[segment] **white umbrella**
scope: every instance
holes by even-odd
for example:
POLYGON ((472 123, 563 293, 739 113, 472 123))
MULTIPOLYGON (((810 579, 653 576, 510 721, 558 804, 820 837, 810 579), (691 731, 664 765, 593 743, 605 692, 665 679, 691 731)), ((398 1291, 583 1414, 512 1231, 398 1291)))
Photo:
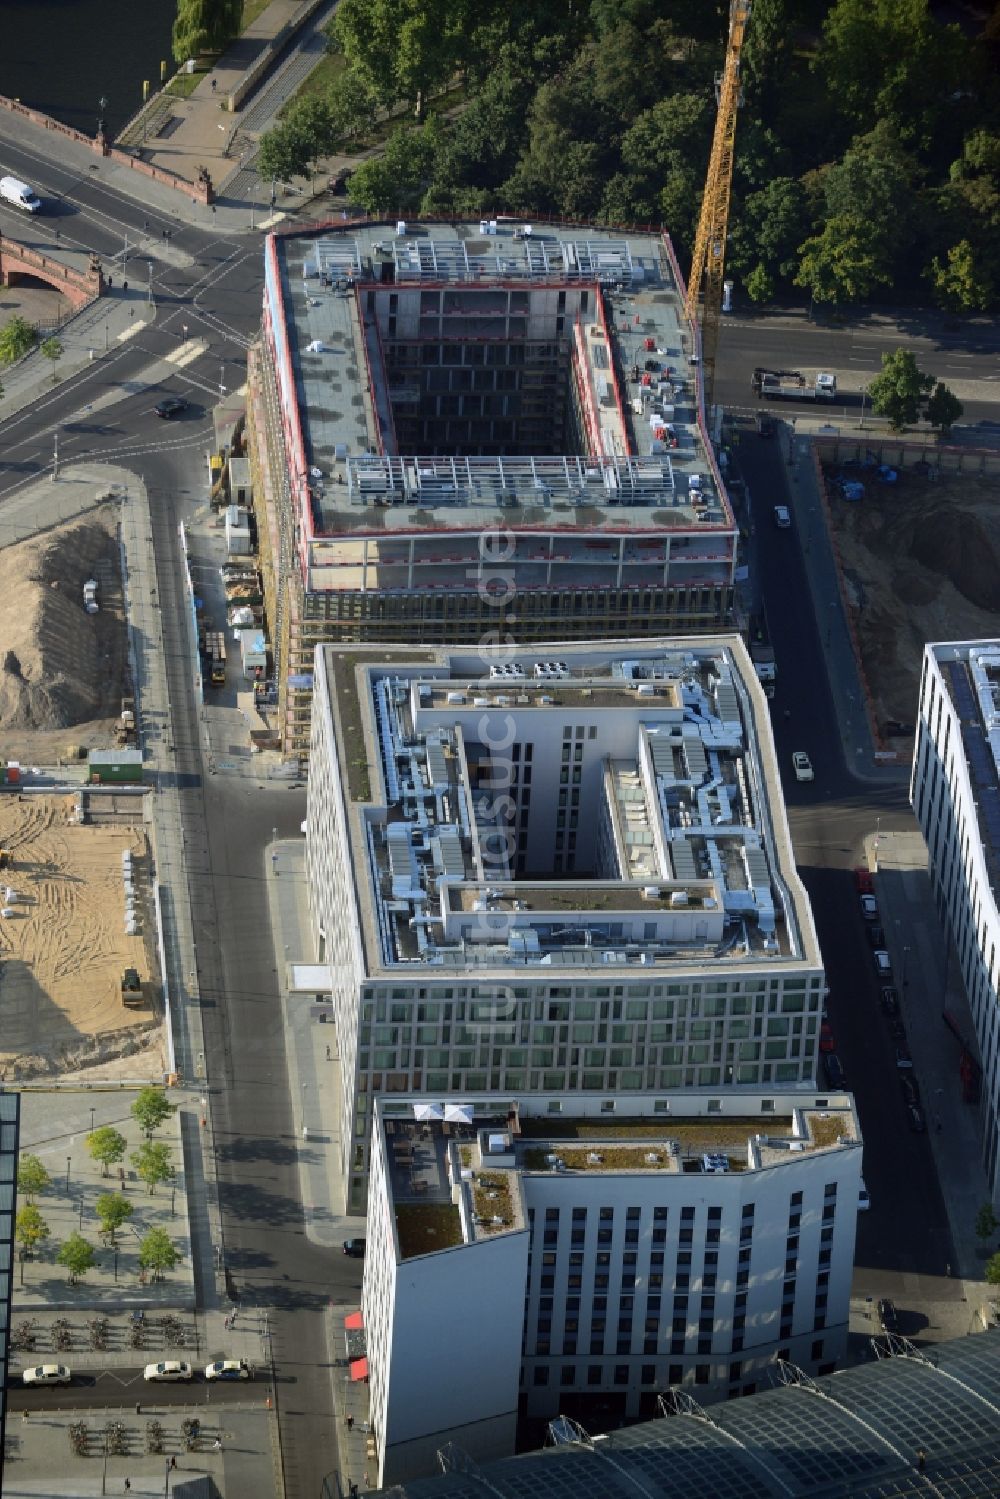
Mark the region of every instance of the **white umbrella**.
POLYGON ((444 1120, 451 1122, 469 1124, 473 1123, 473 1105, 462 1103, 450 1103, 445 1105, 444 1114, 444 1120))
POLYGON ((443 1110, 441 1105, 436 1103, 415 1103, 413 1107, 414 1116, 415 1120, 441 1120, 443 1116, 443 1110))

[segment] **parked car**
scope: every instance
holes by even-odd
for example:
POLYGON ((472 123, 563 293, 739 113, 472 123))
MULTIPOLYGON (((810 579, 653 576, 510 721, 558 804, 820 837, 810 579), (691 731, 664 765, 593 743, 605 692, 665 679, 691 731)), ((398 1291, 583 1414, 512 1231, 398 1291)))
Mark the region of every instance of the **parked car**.
POLYGON ((897 1069, 906 1070, 911 1070, 913 1066, 912 1058, 908 1048, 905 1044, 899 1044, 896 1048, 895 1056, 897 1069))
POLYGON ((871 1205, 869 1194, 862 1177, 859 1188, 859 1198, 858 1207, 859 1211, 868 1211, 871 1205))
POLYGON ((905 1028, 901 1019, 897 1016, 892 1016, 889 1021, 888 1029, 891 1038, 895 1040, 905 1040, 905 1028))
POLYGON ((881 990, 880 1002, 883 1012, 888 1015, 899 1014, 899 997, 897 989, 893 986, 883 986, 881 990))
POLYGON ((884 948, 877 948, 873 953, 873 959, 878 977, 884 979, 888 979, 892 977, 892 966, 890 954, 884 948))
POLYGON ((846 1085, 846 1080, 844 1070, 839 1058, 834 1051, 822 1055, 823 1067, 828 1086, 833 1089, 843 1089, 846 1085))
POLYGON ((175 396, 170 396, 158 403, 154 409, 157 416, 164 419, 170 419, 181 414, 188 409, 188 403, 185 399, 175 396))
POLYGON ((56 1363, 52 1363, 32 1367, 24 1370, 22 1374, 22 1381, 25 1386, 60 1385, 68 1385, 73 1377, 69 1366, 56 1363))
POLYGON ((885 935, 884 928, 878 923, 867 926, 866 931, 870 945, 874 948, 883 948, 885 945, 885 935))
POLYGON ((881 1327, 886 1332, 898 1332, 898 1315, 893 1302, 886 1297, 878 1301, 878 1314, 881 1327))
POLYGON ((365 1238, 354 1238, 343 1241, 343 1253, 348 1256, 362 1258, 365 1256, 366 1242, 365 1238))
POLYGON ((854 876, 856 888, 859 894, 868 894, 872 893, 874 888, 873 881, 873 876, 870 870, 864 866, 856 866, 854 870, 854 876))
POLYGON ((866 921, 876 921, 879 914, 877 900, 872 894, 862 894, 860 897, 860 906, 862 915, 866 921))
POLYGON ((205 1379, 209 1381, 222 1380, 245 1380, 250 1378, 250 1365, 244 1360, 229 1360, 216 1360, 207 1365, 204 1372, 205 1379))
POLYGON ((888 719, 885 723, 884 728, 886 735, 890 737, 907 737, 915 732, 915 725, 897 720, 893 719, 888 719))
POLYGON ((783 505, 776 505, 774 508, 774 518, 776 526, 781 529, 786 529, 791 527, 791 514, 789 508, 783 505))
POLYGON ((902 1092, 907 1106, 919 1106, 919 1089, 917 1081, 911 1072, 902 1072, 899 1078, 902 1092))
POLYGON ((144 1370, 144 1380, 150 1382, 189 1381, 193 1376, 193 1369, 191 1364, 184 1360, 168 1360, 157 1363, 149 1363, 144 1370))
POLYGON ((915 1133, 921 1134, 925 1132, 926 1126, 924 1118, 920 1108, 915 1105, 908 1106, 908 1115, 911 1130, 915 1133))
POLYGON ((800 782, 810 782, 814 780, 814 771, 808 755, 803 751, 795 751, 792 756, 793 768, 796 780, 800 782))
POLYGON ((835 1051, 835 1041, 832 1029, 829 1023, 822 1023, 820 1029, 819 1048, 822 1053, 830 1053, 835 1051))

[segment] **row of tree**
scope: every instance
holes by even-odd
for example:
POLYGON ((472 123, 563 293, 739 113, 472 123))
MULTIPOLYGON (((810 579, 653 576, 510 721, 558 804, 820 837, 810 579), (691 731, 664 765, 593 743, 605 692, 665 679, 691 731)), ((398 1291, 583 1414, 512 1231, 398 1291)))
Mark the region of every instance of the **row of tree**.
MULTIPOLYGON (((139 1090, 129 1112, 147 1137, 128 1159, 152 1196, 157 1186, 174 1178, 174 1168, 168 1144, 152 1139, 154 1132, 176 1111, 162 1089, 150 1086, 139 1090)), ((50 1238, 51 1232, 35 1200, 52 1187, 52 1178, 39 1156, 27 1152, 18 1158, 17 1192, 24 1201, 15 1218, 15 1236, 24 1257, 30 1257, 50 1238)), ((121 1193, 109 1192, 99 1195, 94 1203, 99 1235, 109 1249, 116 1247, 118 1230, 133 1217, 134 1207, 121 1193)), ((139 1268, 157 1278, 174 1266, 180 1256, 166 1230, 153 1227, 139 1242, 139 1268)), ((124 1135, 112 1126, 101 1126, 84 1137, 90 1157, 101 1164, 104 1177, 124 1160, 129 1145, 124 1135)), ((55 1261, 67 1268, 73 1284, 97 1262, 95 1249, 81 1233, 74 1231, 60 1247, 55 1261)))
POLYGON ((175 60, 180 66, 189 59, 196 59, 206 54, 219 54, 239 35, 242 21, 243 0, 177 0, 177 13, 173 24, 172 49, 175 60))
MULTIPOLYGON (((723 58, 730 6, 722 0, 435 0, 341 0, 329 31, 345 65, 327 96, 301 101, 263 142, 261 173, 278 178, 304 174, 336 145, 343 150, 377 118, 395 125, 380 154, 362 163, 351 182, 351 197, 367 211, 479 216, 500 209, 566 219, 667 225, 683 259, 691 251, 715 118, 714 79, 723 58)), ((797 286, 818 302, 919 301, 931 296, 951 311, 995 308, 1000 291, 1000 8, 975 36, 936 20, 927 0, 754 0, 743 58, 743 102, 738 125, 728 266, 757 301, 797 286)))

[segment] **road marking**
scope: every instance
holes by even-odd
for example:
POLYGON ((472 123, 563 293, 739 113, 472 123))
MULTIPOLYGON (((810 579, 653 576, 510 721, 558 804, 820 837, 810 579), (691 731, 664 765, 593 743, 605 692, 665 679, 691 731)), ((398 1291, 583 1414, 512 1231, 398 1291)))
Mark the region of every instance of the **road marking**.
POLYGON ((120 343, 129 340, 141 332, 145 331, 146 323, 145 319, 141 319, 130 322, 129 326, 116 336, 116 341, 120 343))
POLYGON ((188 340, 177 349, 165 356, 166 362, 181 367, 192 363, 209 352, 210 346, 206 340, 188 340))

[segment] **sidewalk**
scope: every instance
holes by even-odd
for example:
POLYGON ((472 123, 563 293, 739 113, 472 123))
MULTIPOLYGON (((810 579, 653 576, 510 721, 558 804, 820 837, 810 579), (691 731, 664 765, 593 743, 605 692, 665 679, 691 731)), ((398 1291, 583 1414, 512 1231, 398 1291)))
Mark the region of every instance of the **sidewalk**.
POLYGON ((991 1196, 981 1161, 981 1132, 978 1107, 963 1102, 959 1072, 960 1046, 943 1025, 942 1010, 955 1014, 969 1043, 975 1044, 975 1031, 956 958, 947 945, 934 902, 927 867, 927 850, 919 831, 872 834, 866 841, 867 863, 876 876, 877 898, 896 970, 903 1017, 919 1083, 922 1108, 948 1218, 954 1256, 953 1275, 972 1284, 965 1288, 971 1308, 989 1299, 983 1279, 984 1254, 974 1230, 976 1213, 991 1196))

